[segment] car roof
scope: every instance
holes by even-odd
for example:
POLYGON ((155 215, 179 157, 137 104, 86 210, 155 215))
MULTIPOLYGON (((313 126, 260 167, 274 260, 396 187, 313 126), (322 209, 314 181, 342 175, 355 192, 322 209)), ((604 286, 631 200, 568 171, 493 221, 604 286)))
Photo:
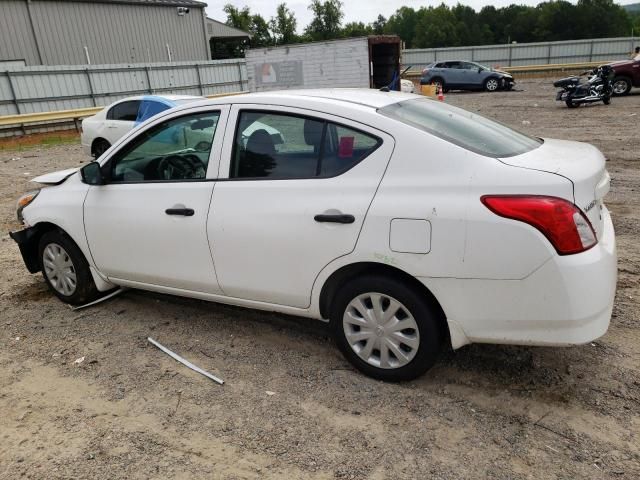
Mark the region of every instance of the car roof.
POLYGON ((345 106, 354 105, 376 109, 417 97, 413 94, 394 91, 386 92, 374 89, 358 88, 335 88, 333 89, 320 89, 286 90, 250 93, 231 96, 220 97, 196 103, 191 103, 190 106, 211 104, 244 103, 252 103, 269 105, 298 104, 301 100, 306 99, 321 103, 345 106))
POLYGON ((146 100, 152 100, 159 101, 162 103, 168 104, 168 102, 174 102, 180 100, 191 100, 189 99, 198 100, 203 99, 206 97, 187 95, 166 95, 158 94, 160 95, 153 94, 155 95, 141 95, 133 96, 122 98, 113 102, 113 104, 127 101, 146 100))

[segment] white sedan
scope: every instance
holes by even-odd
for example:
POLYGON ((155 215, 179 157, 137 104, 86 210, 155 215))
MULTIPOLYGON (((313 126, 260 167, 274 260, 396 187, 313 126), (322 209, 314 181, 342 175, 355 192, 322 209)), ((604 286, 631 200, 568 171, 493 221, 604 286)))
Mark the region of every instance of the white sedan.
POLYGON ((611 315, 616 283, 616 252, 613 225, 602 200, 610 186, 604 158, 597 148, 583 143, 530 137, 465 110, 407 93, 341 89, 257 93, 192 103, 163 112, 120 139, 104 156, 82 168, 44 175, 33 180, 49 186, 28 194, 18 202, 25 229, 11 234, 18 243, 30 273, 41 271, 52 292, 65 302, 80 305, 119 285, 330 321, 339 348, 353 365, 367 374, 383 380, 414 379, 433 365, 443 348, 459 348, 471 342, 560 346, 586 343, 606 333, 611 315))
POLYGON ((136 126, 157 114, 168 109, 191 102, 204 99, 204 97, 181 95, 145 95, 125 98, 111 104, 96 114, 83 120, 81 126, 81 143, 85 153, 98 158, 120 138, 136 126))

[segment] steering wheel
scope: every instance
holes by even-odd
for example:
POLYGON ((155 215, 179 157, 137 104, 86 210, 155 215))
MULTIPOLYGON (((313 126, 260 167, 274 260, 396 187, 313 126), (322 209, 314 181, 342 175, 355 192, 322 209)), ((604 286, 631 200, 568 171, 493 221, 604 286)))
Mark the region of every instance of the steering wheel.
POLYGON ((204 141, 200 141, 194 146, 194 150, 200 152, 206 152, 210 150, 211 148, 211 142, 204 141))
POLYGON ((191 179, 200 178, 204 178, 206 173, 206 167, 202 161, 197 156, 188 154, 178 155, 175 154, 164 157, 158 164, 158 178, 166 180, 191 179))

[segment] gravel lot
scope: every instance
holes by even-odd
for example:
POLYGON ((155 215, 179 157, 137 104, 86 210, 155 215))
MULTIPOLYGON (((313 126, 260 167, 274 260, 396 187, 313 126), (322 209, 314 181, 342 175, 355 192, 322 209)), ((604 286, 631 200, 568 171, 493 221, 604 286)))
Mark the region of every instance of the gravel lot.
MULTIPOLYGON (((473 345, 445 355, 434 369, 419 380, 401 385, 376 382, 352 370, 334 347, 323 323, 132 290, 95 308, 74 312, 49 294, 40 275, 27 274, 15 244, 3 233, 0 248, 0 478, 216 478, 493 479, 640 479, 640 90, 628 97, 573 110, 555 102, 550 80, 521 82, 519 91, 500 93, 451 93, 446 101, 476 111, 533 134, 592 142, 606 154, 613 187, 607 199, 617 231, 619 259, 618 291, 611 327, 603 338, 589 345, 563 349, 473 345), (228 382, 221 387, 178 364, 145 341, 149 335, 228 382)), ((5 232, 14 227, 15 198, 29 187, 27 180, 37 174, 86 163, 78 144, 12 151, 0 150, 0 228, 5 232)))

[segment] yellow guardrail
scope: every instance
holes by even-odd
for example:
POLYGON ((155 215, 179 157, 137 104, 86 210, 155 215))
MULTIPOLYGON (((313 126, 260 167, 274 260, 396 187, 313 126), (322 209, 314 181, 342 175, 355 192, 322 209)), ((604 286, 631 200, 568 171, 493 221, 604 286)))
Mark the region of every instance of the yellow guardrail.
POLYGON ((29 123, 42 123, 61 120, 71 120, 78 119, 93 115, 100 111, 104 107, 92 107, 70 110, 66 110, 46 112, 42 112, 23 114, 19 114, 0 116, 0 126, 19 125, 29 123))
POLYGON ((611 62, 603 61, 597 62, 585 62, 577 63, 555 64, 520 66, 504 67, 500 69, 510 73, 540 72, 550 71, 567 70, 589 69, 611 62))
MULTIPOLYGON (((0 116, 0 126, 8 126, 29 124, 36 123, 43 123, 55 121, 75 121, 96 114, 104 108, 102 105, 98 107, 94 107, 65 110, 46 112, 41 112, 0 116)), ((230 92, 232 93, 216 94, 205 96, 208 98, 215 98, 238 95, 249 92, 230 92)))

